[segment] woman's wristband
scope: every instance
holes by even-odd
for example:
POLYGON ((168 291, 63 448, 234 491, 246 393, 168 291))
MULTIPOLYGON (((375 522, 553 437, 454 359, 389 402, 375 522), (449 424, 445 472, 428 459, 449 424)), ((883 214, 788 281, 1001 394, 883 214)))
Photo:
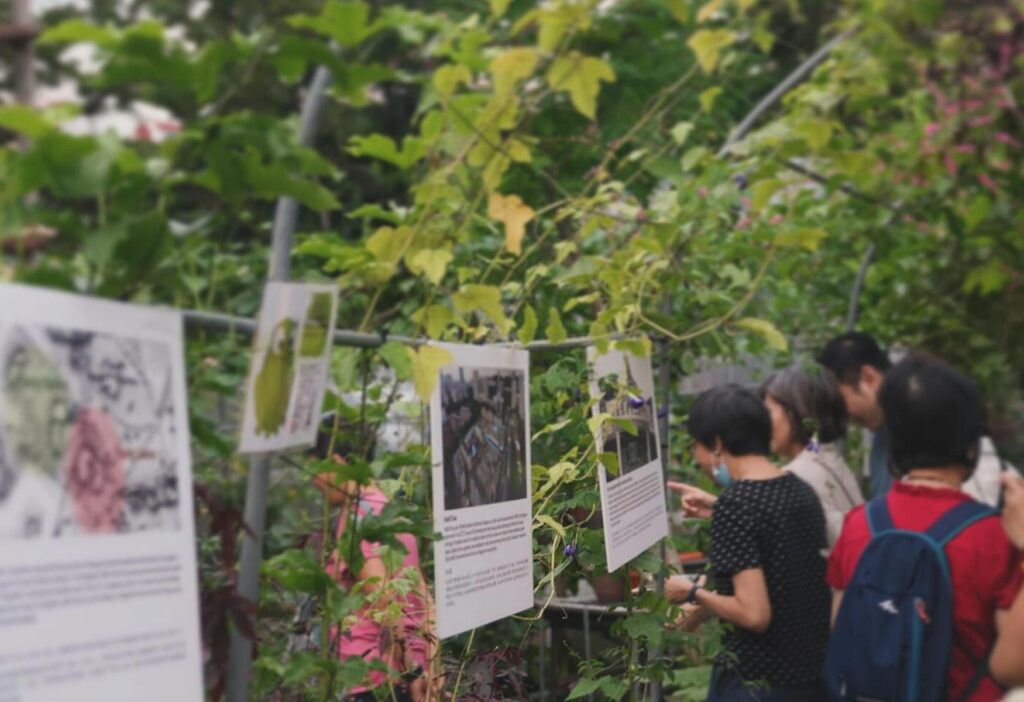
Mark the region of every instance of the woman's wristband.
POLYGON ((694 583, 692 588, 685 599, 683 604, 692 604, 696 602, 697 592, 703 587, 698 583, 694 583))

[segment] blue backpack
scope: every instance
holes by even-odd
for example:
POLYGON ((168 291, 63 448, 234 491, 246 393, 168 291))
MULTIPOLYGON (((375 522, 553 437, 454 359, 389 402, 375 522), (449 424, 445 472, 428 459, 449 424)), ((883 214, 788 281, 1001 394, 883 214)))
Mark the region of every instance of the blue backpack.
MULTIPOLYGON (((925 533, 895 529, 884 495, 872 501, 866 509, 872 539, 864 551, 844 594, 829 644, 824 675, 830 699, 837 702, 939 702, 946 699, 945 685, 953 644, 953 592, 945 546, 968 526, 998 513, 972 499, 948 510, 925 533)), ((968 699, 983 677, 988 666, 982 664, 961 700, 968 699)))

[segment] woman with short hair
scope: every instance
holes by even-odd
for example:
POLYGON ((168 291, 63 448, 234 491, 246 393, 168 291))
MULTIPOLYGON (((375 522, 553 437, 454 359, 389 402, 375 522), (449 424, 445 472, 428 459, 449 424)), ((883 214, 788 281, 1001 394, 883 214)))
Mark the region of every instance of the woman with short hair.
MULTIPOLYGON (((820 501, 825 515, 827 554, 838 539, 846 514, 854 507, 864 502, 862 491, 835 442, 846 435, 848 418, 845 404, 834 379, 819 370, 809 370, 794 366, 772 375, 761 385, 760 394, 771 418, 771 451, 786 462, 782 469, 797 476, 812 488, 820 501)), ((680 483, 670 483, 669 487, 681 492, 684 515, 691 517, 708 517, 717 497, 698 488, 680 483)))
POLYGON ((711 571, 717 590, 711 591, 685 577, 673 577, 666 584, 666 593, 673 601, 686 603, 692 612, 694 606, 733 625, 724 635, 722 654, 716 659, 708 698, 709 702, 816 702, 823 698, 820 678, 829 631, 829 593, 824 581, 825 562, 820 555, 825 546, 824 512, 813 490, 798 477, 780 470, 768 459, 773 426, 767 409, 755 392, 737 385, 724 385, 701 394, 692 405, 688 426, 698 464, 724 489, 711 511, 711 571))

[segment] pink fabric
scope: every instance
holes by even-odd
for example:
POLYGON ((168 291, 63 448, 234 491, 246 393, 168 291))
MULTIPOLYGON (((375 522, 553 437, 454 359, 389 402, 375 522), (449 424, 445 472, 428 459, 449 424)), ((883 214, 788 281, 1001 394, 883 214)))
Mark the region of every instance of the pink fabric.
MULTIPOLYGON (((397 678, 405 668, 400 647, 391 645, 392 632, 367 616, 343 631, 338 642, 338 654, 340 659, 344 660, 354 656, 363 658, 369 662, 382 659, 397 678), (393 650, 395 655, 388 655, 393 650)), ((411 660, 425 669, 427 665, 427 643, 423 636, 426 621, 426 608, 420 597, 415 592, 400 598, 402 606, 401 627, 405 634, 403 638, 411 660)), ((361 488, 358 505, 358 518, 380 514, 389 499, 375 486, 361 488)), ((409 534, 400 534, 396 536, 406 550, 401 569, 420 566, 418 547, 415 537, 409 534)), ((328 565, 328 570, 339 582, 344 583, 347 578, 357 578, 358 574, 348 575, 346 563, 333 556, 328 565)), ((369 559, 379 556, 380 543, 361 541, 361 551, 364 558, 369 559)), ((373 671, 369 681, 375 686, 382 684, 388 678, 384 673, 373 671)), ((345 526, 340 520, 335 537, 340 539, 345 526)), ((350 693, 359 693, 368 688, 354 688, 350 693)), ((336 628, 332 633, 332 639, 339 637, 336 628)))

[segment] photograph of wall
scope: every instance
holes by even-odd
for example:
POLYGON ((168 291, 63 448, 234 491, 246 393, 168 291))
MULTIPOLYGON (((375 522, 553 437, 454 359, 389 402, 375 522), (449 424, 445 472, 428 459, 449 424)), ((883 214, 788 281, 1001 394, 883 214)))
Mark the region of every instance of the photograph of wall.
POLYGON ((445 510, 472 507, 526 498, 527 493, 528 467, 526 455, 527 430, 525 396, 525 373, 519 370, 466 366, 448 367, 441 372, 440 383, 442 422, 445 510))

